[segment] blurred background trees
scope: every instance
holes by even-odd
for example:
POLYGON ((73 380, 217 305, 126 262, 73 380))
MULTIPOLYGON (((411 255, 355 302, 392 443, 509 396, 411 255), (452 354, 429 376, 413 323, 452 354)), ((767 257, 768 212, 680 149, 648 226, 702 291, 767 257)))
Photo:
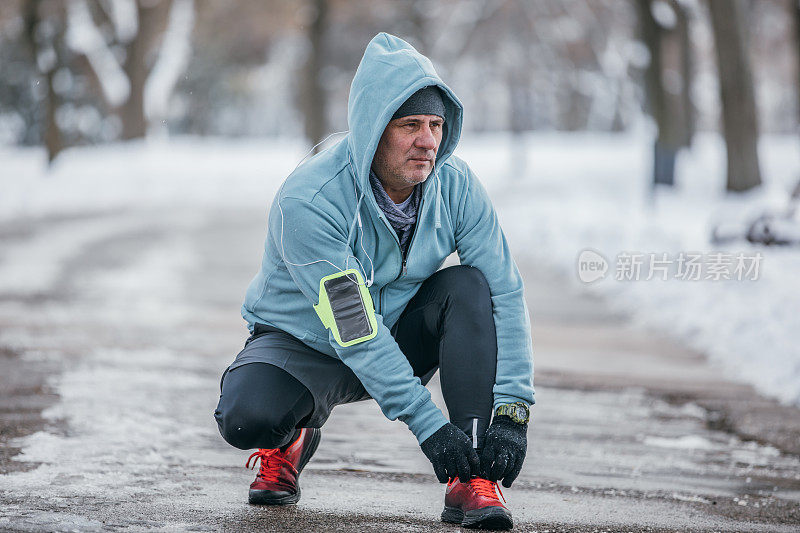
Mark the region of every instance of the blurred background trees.
POLYGON ((745 190, 761 183, 756 147, 759 133, 798 132, 798 2, 794 0, 405 0, 239 0, 233 3, 210 0, 6 0, 0 4, 0 142, 46 146, 52 160, 64 147, 166 134, 306 137, 312 145, 331 132, 347 129, 346 104, 350 81, 368 40, 381 30, 403 36, 427 55, 466 105, 466 132, 508 132, 519 168, 525 168, 525 149, 514 141, 530 131, 621 131, 654 124, 653 183, 671 185, 679 150, 691 146, 695 131, 722 131, 728 150, 728 189, 745 190))
POLYGON ((177 78, 188 63, 195 7, 193 0, 98 1, 94 0, 26 0, 4 3, 0 9, 0 93, 3 97, 0 112, 0 134, 4 140, 24 144, 45 144, 51 161, 65 146, 145 137, 151 125, 166 119, 167 109, 177 78))

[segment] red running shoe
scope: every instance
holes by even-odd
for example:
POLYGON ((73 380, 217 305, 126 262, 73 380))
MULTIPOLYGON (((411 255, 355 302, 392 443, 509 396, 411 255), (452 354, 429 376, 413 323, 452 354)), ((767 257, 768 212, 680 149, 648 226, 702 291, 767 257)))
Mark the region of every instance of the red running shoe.
POLYGON ((247 460, 246 467, 255 468, 255 462, 250 466, 251 459, 260 460, 260 468, 255 480, 250 486, 249 495, 249 503, 254 504, 281 505, 298 503, 301 493, 298 481, 299 475, 318 447, 321 435, 321 430, 317 428, 302 428, 298 437, 289 445, 282 449, 260 449, 252 454, 247 460))
POLYGON ((445 506, 440 519, 445 522, 460 524, 466 528, 473 528, 502 530, 511 529, 513 525, 511 514, 498 498, 498 493, 503 496, 497 483, 484 478, 476 477, 471 479, 469 483, 462 483, 456 478, 449 481, 447 485, 445 497, 445 506))

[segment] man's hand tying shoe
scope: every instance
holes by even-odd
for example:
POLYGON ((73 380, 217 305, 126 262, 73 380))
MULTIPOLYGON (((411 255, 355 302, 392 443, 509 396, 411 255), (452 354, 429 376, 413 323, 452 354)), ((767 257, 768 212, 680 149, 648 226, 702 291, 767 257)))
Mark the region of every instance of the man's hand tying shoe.
POLYGON ((520 424, 514 421, 510 417, 503 415, 496 415, 485 435, 485 441, 481 456, 481 470, 486 478, 492 481, 503 480, 502 485, 509 488, 520 472, 525 458, 527 445, 527 424, 520 424))
POLYGON ((466 434, 451 423, 447 423, 438 430, 421 444, 422 451, 431 462, 439 482, 446 483, 449 479, 458 477, 464 483, 469 482, 472 474, 478 475, 480 468, 480 461, 476 452, 466 434))

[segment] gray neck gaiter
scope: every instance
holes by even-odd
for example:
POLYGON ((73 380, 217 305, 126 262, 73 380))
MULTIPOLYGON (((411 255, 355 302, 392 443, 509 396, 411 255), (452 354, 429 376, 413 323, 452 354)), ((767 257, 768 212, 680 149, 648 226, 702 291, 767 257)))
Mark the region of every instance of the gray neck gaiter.
POLYGON ((403 209, 399 208, 388 195, 385 190, 377 175, 371 169, 370 174, 370 184, 377 202, 379 206, 386 216, 390 224, 397 234, 400 242, 401 251, 405 255, 412 233, 413 228, 416 222, 418 208, 420 201, 422 188, 419 184, 415 186, 413 191, 409 199, 411 201, 404 202, 403 209))

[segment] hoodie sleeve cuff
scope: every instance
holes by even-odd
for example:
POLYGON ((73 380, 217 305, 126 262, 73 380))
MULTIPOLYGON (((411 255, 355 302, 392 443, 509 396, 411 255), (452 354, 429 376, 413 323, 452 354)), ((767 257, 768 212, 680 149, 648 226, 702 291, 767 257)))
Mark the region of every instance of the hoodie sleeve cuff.
POLYGON ((419 444, 421 444, 426 440, 434 433, 448 422, 440 409, 436 406, 432 400, 428 399, 411 415, 405 421, 409 428, 416 437, 419 444))
POLYGON ((521 402, 525 404, 529 407, 536 403, 532 396, 528 398, 522 398, 505 394, 494 394, 493 405, 492 411, 494 412, 500 405, 521 402))

